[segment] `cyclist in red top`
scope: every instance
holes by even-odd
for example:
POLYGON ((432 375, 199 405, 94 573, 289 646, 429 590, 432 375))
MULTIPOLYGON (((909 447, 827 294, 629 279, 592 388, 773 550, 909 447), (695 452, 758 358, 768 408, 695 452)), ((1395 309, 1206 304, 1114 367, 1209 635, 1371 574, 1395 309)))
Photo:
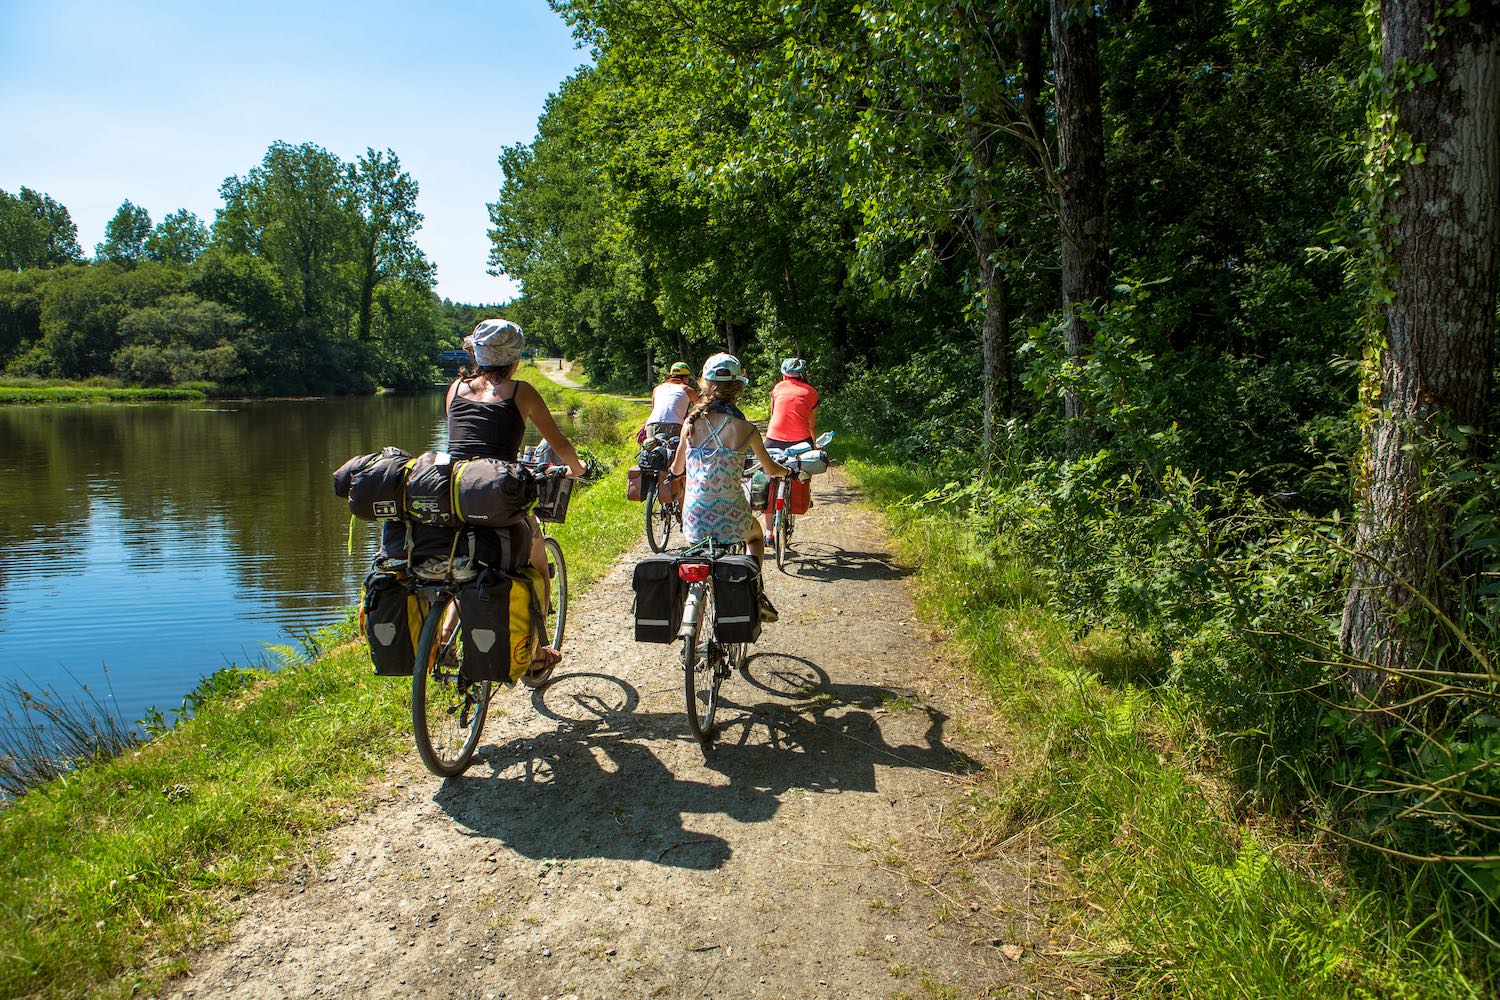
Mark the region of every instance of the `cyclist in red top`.
MULTIPOLYGON (((781 367, 783 378, 771 390, 770 414, 765 442, 767 449, 784 449, 799 443, 813 444, 816 433, 816 412, 820 399, 817 390, 806 381, 806 361, 800 358, 788 358, 783 361, 781 367)), ((768 509, 764 515, 765 532, 768 546, 774 544, 771 536, 774 525, 774 512, 768 509)))

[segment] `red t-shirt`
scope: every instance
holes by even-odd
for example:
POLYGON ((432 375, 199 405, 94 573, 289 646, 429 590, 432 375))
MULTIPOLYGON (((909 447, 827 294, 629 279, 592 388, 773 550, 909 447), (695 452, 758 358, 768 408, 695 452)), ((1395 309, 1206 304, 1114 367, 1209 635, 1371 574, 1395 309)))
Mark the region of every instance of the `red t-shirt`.
POLYGON ((784 377, 771 391, 774 404, 772 417, 768 425, 767 438, 793 442, 812 437, 811 417, 820 400, 816 390, 805 380, 784 377))

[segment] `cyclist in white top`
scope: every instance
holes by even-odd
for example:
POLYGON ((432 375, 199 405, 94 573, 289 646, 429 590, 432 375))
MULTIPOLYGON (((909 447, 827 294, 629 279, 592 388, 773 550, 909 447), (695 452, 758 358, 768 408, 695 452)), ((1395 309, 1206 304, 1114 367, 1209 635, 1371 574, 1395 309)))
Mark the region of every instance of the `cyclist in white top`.
POLYGON ((659 434, 668 437, 680 435, 688 410, 700 400, 700 393, 692 384, 692 371, 685 362, 676 362, 671 367, 666 381, 656 387, 653 392, 653 407, 645 426, 645 437, 659 434))

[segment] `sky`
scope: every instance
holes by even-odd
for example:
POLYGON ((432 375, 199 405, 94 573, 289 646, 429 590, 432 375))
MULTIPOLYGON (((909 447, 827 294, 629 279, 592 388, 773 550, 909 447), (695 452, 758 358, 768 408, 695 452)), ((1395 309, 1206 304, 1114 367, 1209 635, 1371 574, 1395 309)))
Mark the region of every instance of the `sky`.
POLYGON ((497 160, 502 146, 531 141, 546 98, 588 57, 544 0, 438 1, 427 3, 259 0, 249 3, 40 0, 0 0, 0 189, 15 193, 23 185, 48 194, 69 209, 86 255, 103 239, 105 225, 126 198, 148 210, 154 222, 183 207, 212 225, 223 179, 252 170, 274 141, 317 143, 350 163, 368 148, 392 149, 420 187, 418 207, 426 219, 417 240, 437 266, 438 294, 473 304, 505 302, 517 291, 510 279, 488 275, 487 203, 496 199, 503 178, 497 160))

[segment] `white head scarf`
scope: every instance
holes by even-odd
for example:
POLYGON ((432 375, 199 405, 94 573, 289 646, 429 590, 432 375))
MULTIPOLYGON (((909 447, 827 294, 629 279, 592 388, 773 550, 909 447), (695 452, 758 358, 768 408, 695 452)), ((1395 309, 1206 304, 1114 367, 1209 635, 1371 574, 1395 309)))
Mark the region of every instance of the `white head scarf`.
POLYGON ((462 344, 474 353, 477 364, 482 367, 501 367, 513 364, 520 360, 525 341, 521 328, 517 325, 506 320, 496 318, 481 321, 462 344))

